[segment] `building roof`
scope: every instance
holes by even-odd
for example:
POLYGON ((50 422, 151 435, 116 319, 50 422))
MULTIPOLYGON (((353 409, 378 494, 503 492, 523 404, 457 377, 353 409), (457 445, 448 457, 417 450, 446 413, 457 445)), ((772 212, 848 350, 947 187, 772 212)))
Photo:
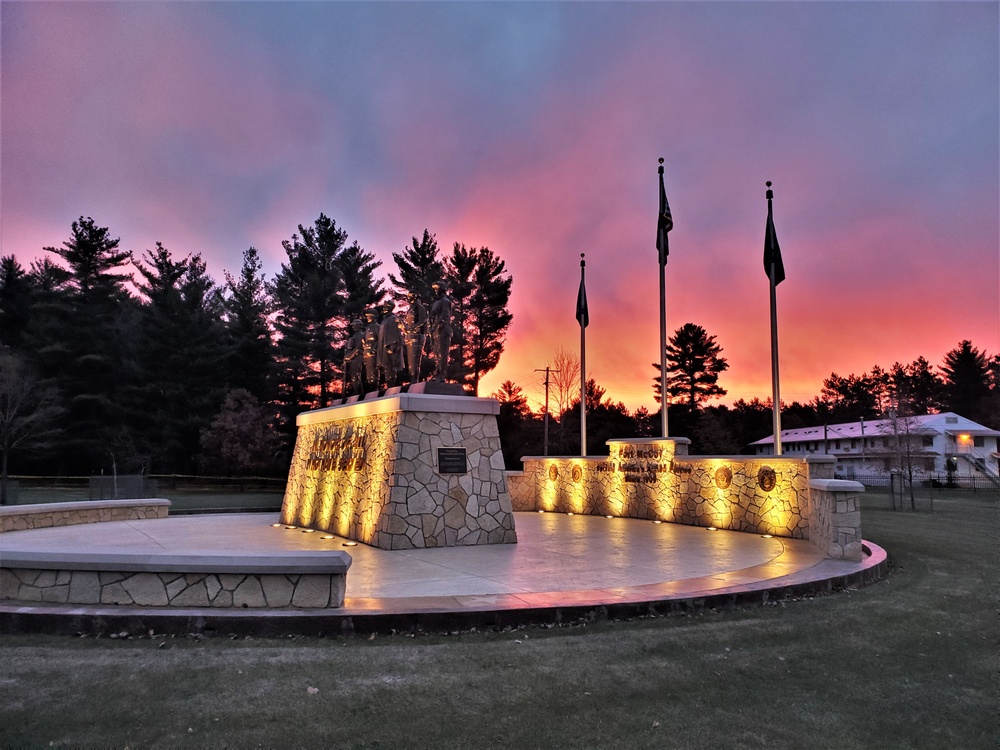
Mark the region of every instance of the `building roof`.
MULTIPOLYGON (((814 441, 879 437, 894 434, 893 422, 890 418, 801 428, 781 431, 782 443, 791 442, 814 441)), ((904 418, 909 425, 899 427, 901 432, 924 435, 943 434, 964 434, 978 436, 1000 437, 1000 431, 994 430, 950 412, 904 418)), ((750 445, 769 445, 775 443, 773 434, 765 438, 755 441, 750 445)), ((897 424, 901 424, 904 419, 897 419, 897 424)))

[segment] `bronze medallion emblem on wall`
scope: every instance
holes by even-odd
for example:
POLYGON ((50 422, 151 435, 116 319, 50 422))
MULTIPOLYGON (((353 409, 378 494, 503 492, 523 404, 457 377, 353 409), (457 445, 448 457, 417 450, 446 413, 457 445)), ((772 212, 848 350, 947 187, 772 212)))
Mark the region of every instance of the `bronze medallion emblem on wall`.
POLYGON ((558 479, 559 472, 557 466, 553 464, 554 465, 550 465, 548 474, 551 481, 554 481, 558 479))
POLYGON ((720 467, 715 471, 714 480, 718 488, 723 489, 727 489, 731 486, 732 480, 732 470, 728 467, 720 467))
POLYGON ((578 466, 574 466, 572 469, 572 479, 574 483, 579 483, 582 479, 582 469, 578 466))
POLYGON ((773 468, 765 466, 759 470, 757 478, 758 486, 765 492, 770 492, 776 485, 776 474, 773 468))

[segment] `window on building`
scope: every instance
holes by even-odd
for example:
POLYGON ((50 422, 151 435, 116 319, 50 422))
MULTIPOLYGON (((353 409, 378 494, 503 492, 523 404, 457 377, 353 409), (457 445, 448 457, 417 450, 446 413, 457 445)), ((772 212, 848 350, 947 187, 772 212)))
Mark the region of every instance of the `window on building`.
POLYGON ((980 448, 985 447, 985 438, 982 436, 973 436, 973 443, 974 447, 980 448))
POLYGON ((921 438, 923 447, 932 447, 934 440, 933 436, 926 435, 921 438))
POLYGON ((835 440, 834 443, 834 447, 837 451, 841 449, 841 441, 839 440, 835 440))
POLYGON ((850 446, 852 450, 857 448, 858 446, 858 440, 856 439, 851 439, 850 444, 850 446))
POLYGON ((957 424, 958 422, 958 418, 956 417, 946 417, 945 422, 948 424, 957 424))

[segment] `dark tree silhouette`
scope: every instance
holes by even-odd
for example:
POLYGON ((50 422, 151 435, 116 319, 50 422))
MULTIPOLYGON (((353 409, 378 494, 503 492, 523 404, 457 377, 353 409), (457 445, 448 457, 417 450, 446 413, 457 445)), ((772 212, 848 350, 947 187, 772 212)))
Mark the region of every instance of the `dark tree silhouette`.
POLYGON ((131 350, 135 371, 130 421, 131 445, 150 456, 150 469, 162 472, 191 472, 195 470, 194 458, 198 452, 201 431, 218 410, 224 390, 225 332, 222 322, 222 300, 214 282, 207 274, 205 263, 198 254, 175 260, 168 249, 158 242, 155 251, 147 251, 143 260, 136 263, 141 279, 136 286, 144 300, 137 315, 131 350))
POLYGON ((93 219, 81 217, 72 226, 70 239, 59 248, 43 248, 62 260, 63 266, 42 262, 31 267, 39 298, 33 309, 25 336, 25 346, 42 380, 59 388, 61 401, 66 408, 64 441, 58 454, 60 471, 93 471, 108 464, 106 447, 124 424, 122 405, 128 381, 123 354, 128 319, 135 306, 124 285, 132 277, 120 269, 132 258, 130 253, 119 249, 119 238, 112 238, 107 228, 98 227, 93 219))
POLYGON ((394 295, 398 301, 413 293, 429 308, 434 298, 431 285, 445 278, 445 264, 439 257, 439 249, 435 235, 425 229, 421 238, 412 237, 412 247, 407 246, 402 253, 392 253, 399 275, 389 274, 389 279, 395 289, 394 295))
POLYGON ((0 257, 0 347, 20 348, 23 344, 23 338, 27 328, 33 293, 32 279, 13 255, 0 257))
POLYGON ((974 346, 967 340, 963 340, 945 355, 942 370, 945 379, 944 394, 944 406, 947 411, 951 411, 981 423, 988 415, 988 403, 990 396, 991 373, 988 355, 974 346))
POLYGON ((238 277, 225 272, 226 283, 223 292, 223 318, 226 331, 228 351, 228 385, 234 389, 245 389, 257 399, 265 401, 270 400, 273 357, 273 345, 268 318, 273 306, 262 271, 262 265, 257 251, 253 246, 243 253, 243 263, 238 277))
POLYGON ((58 434, 58 420, 64 410, 58 405, 54 389, 43 384, 21 355, 8 350, 0 350, 0 505, 7 503, 7 492, 9 457, 12 451, 19 449, 23 451, 43 451, 51 448, 55 438, 58 434))
POLYGON ((219 412, 201 432, 201 452, 199 463, 204 473, 226 476, 243 476, 275 473, 286 467, 277 465, 281 449, 280 441, 272 427, 273 411, 256 399, 250 392, 243 389, 235 389, 227 393, 219 412))
POLYGON ((506 339, 506 333, 513 319, 508 307, 512 286, 512 277, 505 273, 505 262, 484 246, 476 253, 476 264, 473 276, 474 287, 470 299, 464 328, 466 333, 465 364, 468 380, 474 395, 478 395, 479 383, 483 375, 493 370, 499 362, 506 339))
MULTIPOLYGON (((721 355, 722 349, 716 342, 716 337, 707 333, 703 327, 687 322, 670 337, 666 348, 667 362, 667 392, 671 403, 684 403, 692 412, 698 409, 700 404, 712 398, 725 395, 727 391, 718 385, 719 375, 728 369, 728 363, 721 355)), ((657 374, 654 378, 654 397, 658 404, 661 400, 661 385, 658 364, 654 363, 657 374)))
POLYGON ((343 295, 346 287, 338 259, 347 245, 348 233, 336 226, 334 221, 321 214, 312 227, 299 226, 299 233, 283 243, 288 259, 282 266, 271 287, 277 311, 275 325, 279 338, 277 342, 278 369, 277 373, 278 399, 289 434, 294 428, 294 417, 301 409, 326 407, 334 391, 337 374, 334 347, 338 342, 344 308, 343 295))

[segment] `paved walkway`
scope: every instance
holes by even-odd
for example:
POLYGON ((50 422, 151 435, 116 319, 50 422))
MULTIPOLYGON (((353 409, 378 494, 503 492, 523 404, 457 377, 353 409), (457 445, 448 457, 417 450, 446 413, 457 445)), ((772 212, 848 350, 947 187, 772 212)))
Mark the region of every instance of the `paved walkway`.
MULTIPOLYGON (((809 542, 631 519, 556 514, 517 513, 518 544, 389 551, 361 545, 344 547, 345 539, 278 526, 276 513, 181 516, 155 520, 114 522, 5 533, 0 538, 5 552, 27 551, 60 553, 113 551, 146 554, 230 555, 248 558, 297 550, 346 550, 352 557, 344 608, 321 611, 327 617, 347 618, 430 614, 445 615, 550 610, 584 611, 588 608, 690 601, 705 598, 759 601, 769 591, 831 588, 831 582, 849 582, 885 562, 884 550, 866 543, 872 554, 859 564, 826 560, 809 542)), ((159 609, 156 615, 232 617, 317 617, 317 611, 193 610, 167 613, 159 609)), ((24 607, 0 602, 0 614, 67 611, 67 607, 24 607)), ((71 606, 74 614, 126 614, 125 608, 71 606)))

